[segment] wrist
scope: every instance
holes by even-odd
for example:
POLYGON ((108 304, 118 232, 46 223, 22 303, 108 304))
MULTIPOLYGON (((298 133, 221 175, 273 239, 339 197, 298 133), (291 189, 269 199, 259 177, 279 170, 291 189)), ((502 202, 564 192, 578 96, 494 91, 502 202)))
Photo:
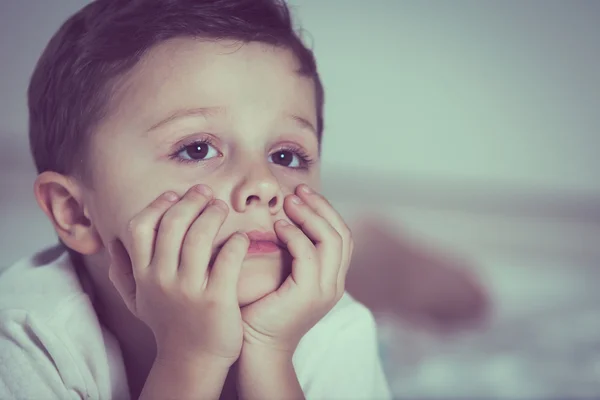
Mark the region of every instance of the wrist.
POLYGON ((192 352, 179 352, 163 350, 159 350, 154 363, 159 366, 176 370, 212 371, 216 373, 222 372, 226 374, 229 370, 231 365, 236 361, 208 354, 195 354, 192 352))
POLYGON ((271 364, 280 365, 284 365, 292 362, 294 352, 295 348, 284 346, 276 346, 261 344, 251 343, 244 343, 240 357, 240 363, 259 361, 261 363, 267 361, 271 364))
POLYGON ((259 345, 244 345, 236 369, 236 376, 239 398, 245 400, 276 398, 303 399, 304 395, 296 374, 295 368, 293 364, 293 352, 259 345))
POLYGON ((189 356, 180 357, 173 353, 162 353, 156 358, 140 395, 140 399, 188 398, 219 399, 230 367, 220 359, 213 357, 200 356, 194 357, 189 356))

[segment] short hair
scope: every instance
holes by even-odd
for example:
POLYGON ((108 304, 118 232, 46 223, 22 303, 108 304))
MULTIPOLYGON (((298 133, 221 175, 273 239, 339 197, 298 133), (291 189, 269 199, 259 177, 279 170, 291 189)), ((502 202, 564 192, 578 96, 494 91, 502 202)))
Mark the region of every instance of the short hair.
POLYGON ((295 30, 287 3, 282 0, 96 0, 86 6, 67 20, 48 43, 33 72, 28 91, 30 149, 38 172, 50 171, 82 178, 89 176, 85 163, 89 140, 94 130, 110 111, 110 99, 121 78, 136 65, 151 48, 166 40, 183 37, 213 39, 233 39, 243 43, 261 42, 290 50, 301 64, 298 73, 314 79, 316 94, 317 132, 320 143, 322 134, 324 95, 313 52, 304 45, 299 33, 295 30))

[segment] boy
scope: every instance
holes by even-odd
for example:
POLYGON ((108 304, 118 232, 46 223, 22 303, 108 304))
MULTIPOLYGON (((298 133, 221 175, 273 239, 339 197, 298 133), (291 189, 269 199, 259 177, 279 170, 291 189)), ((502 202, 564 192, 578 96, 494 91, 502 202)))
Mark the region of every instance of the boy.
POLYGON ((71 17, 51 40, 40 59, 29 85, 30 145, 39 174, 34 189, 38 204, 52 222, 63 246, 12 266, 0 278, 0 398, 194 399, 223 398, 276 399, 299 398, 381 399, 390 397, 377 355, 375 327, 371 313, 344 293, 344 283, 353 248, 350 232, 341 217, 318 192, 320 148, 323 125, 323 92, 313 56, 294 33, 286 5, 273 0, 96 0, 71 17))

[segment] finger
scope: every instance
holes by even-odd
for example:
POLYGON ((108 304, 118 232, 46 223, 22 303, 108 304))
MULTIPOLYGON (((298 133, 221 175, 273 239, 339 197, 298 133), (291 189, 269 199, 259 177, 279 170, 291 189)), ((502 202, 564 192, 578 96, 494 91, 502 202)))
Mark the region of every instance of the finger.
POLYGON ((135 276, 147 269, 151 262, 154 251, 154 245, 160 220, 166 211, 177 201, 178 197, 174 192, 167 192, 156 199, 129 221, 126 234, 123 237, 123 244, 128 252, 131 260, 132 269, 135 276))
POLYGON ((193 222, 186 235, 181 248, 181 261, 179 269, 179 275, 181 280, 189 284, 198 288, 205 286, 208 273, 208 268, 212 255, 215 239, 228 214, 228 206, 221 200, 216 199, 208 205, 199 217, 193 222))
POLYGON ((336 289, 337 293, 337 298, 340 299, 345 291, 346 280, 349 269, 351 264, 352 256, 354 249, 354 242, 351 238, 348 253, 348 257, 345 262, 343 262, 337 277, 337 285, 336 289))
POLYGON ((124 302, 130 311, 135 314, 136 312, 136 284, 130 260, 126 250, 122 243, 117 239, 116 239, 108 243, 107 249, 109 253, 110 259, 109 271, 108 272, 109 278, 122 298, 124 302))
POLYGON ((300 200, 299 196, 288 196, 284 202, 284 208, 286 213, 292 221, 299 225, 309 238, 314 242, 318 253, 321 267, 320 276, 320 281, 324 288, 336 289, 338 273, 341 266, 343 244, 342 239, 338 232, 322 217, 315 212, 312 208, 300 200))
POLYGON ((316 192, 307 185, 299 185, 296 190, 296 194, 318 214, 326 220, 340 235, 342 239, 342 256, 341 265, 337 278, 338 286, 343 292, 345 284, 345 278, 347 274, 353 252, 354 244, 351 231, 341 215, 337 211, 324 196, 316 192))
POLYGON ((247 252, 250 241, 244 233, 236 233, 224 244, 216 258, 210 274, 207 290, 212 291, 216 294, 221 294, 227 297, 237 300, 237 289, 239 277, 243 262, 247 252))
POLYGON ((185 235, 192 224, 207 205, 212 197, 212 193, 208 187, 204 185, 196 185, 189 189, 177 204, 174 205, 165 213, 160 222, 155 247, 155 252, 152 260, 150 269, 155 273, 166 279, 174 279, 180 264, 180 256, 185 235))
POLYGON ((316 248, 310 240, 301 229, 293 225, 284 220, 279 220, 275 225, 275 232, 280 240, 286 245, 288 250, 293 258, 291 276, 296 283, 304 285, 319 284, 319 258, 316 248))

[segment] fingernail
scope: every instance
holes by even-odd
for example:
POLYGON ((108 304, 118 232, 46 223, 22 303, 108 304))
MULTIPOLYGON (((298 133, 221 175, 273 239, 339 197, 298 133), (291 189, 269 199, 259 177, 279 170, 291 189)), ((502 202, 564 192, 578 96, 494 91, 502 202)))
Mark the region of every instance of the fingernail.
POLYGON ((208 197, 212 196, 212 191, 208 186, 201 184, 194 186, 194 190, 195 190, 199 193, 208 197))
POLYGON ((284 220, 279 220, 278 222, 280 225, 284 227, 290 225, 288 221, 284 220))
POLYGON ((292 202, 295 204, 299 204, 297 205, 303 204, 303 202, 298 196, 294 195, 292 197, 292 202))
POLYGON ((178 195, 175 193, 171 191, 167 192, 163 195, 163 197, 164 199, 170 202, 174 202, 174 201, 178 200, 178 195))
POLYGON ((311 194, 315 192, 307 185, 304 185, 301 187, 301 191, 306 194, 311 194))

